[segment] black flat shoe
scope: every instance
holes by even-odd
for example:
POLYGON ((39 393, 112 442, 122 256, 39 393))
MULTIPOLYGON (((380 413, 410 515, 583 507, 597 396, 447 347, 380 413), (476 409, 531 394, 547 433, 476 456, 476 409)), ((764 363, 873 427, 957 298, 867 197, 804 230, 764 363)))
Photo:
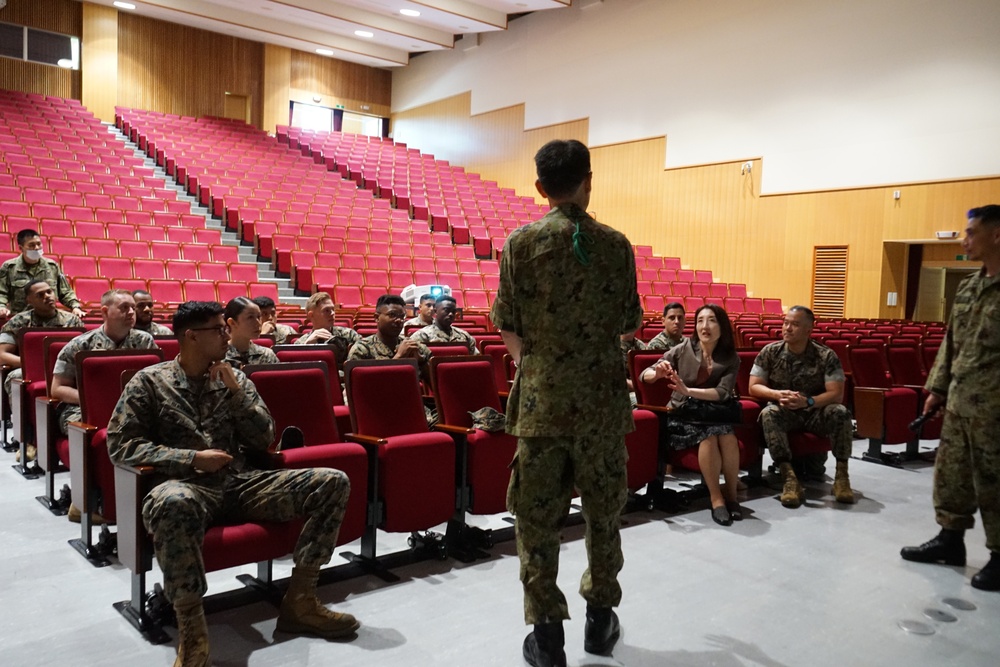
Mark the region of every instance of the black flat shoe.
POLYGON ((724 506, 720 506, 712 509, 711 515, 713 520, 718 524, 724 526, 731 526, 733 519, 728 509, 724 506))
POLYGON ((725 506, 729 513, 732 520, 735 521, 741 521, 743 518, 742 509, 737 501, 726 501, 725 506))

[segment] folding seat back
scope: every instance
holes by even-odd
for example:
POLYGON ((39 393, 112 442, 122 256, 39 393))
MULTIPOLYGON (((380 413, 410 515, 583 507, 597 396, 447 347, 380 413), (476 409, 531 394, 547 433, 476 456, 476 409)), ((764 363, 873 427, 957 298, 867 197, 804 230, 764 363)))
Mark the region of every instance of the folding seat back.
POLYGON ((161 362, 164 354, 158 349, 122 349, 118 350, 90 350, 78 352, 75 358, 77 385, 80 398, 81 422, 72 422, 68 429, 69 451, 69 463, 74 502, 87 517, 82 529, 81 544, 73 544, 79 550, 83 546, 85 556, 93 556, 89 522, 90 513, 98 511, 98 493, 101 500, 100 513, 112 524, 116 519, 113 467, 107 451, 107 427, 122 390, 121 378, 124 371, 140 369, 161 362))
POLYGON ((275 421, 276 445, 286 427, 293 426, 302 431, 304 447, 282 451, 276 454, 282 468, 334 467, 346 473, 351 481, 351 495, 337 544, 343 544, 361 537, 365 529, 368 469, 368 457, 363 447, 355 443, 343 442, 330 406, 330 371, 325 362, 301 361, 275 364, 246 366, 244 371, 253 382, 275 421))
POLYGON ((301 345, 287 344, 285 345, 276 345, 272 348, 280 362, 317 362, 325 364, 329 371, 326 376, 329 383, 329 394, 339 433, 347 433, 352 430, 350 410, 344 401, 343 392, 335 351, 329 345, 301 345))
POLYGON ((927 374, 923 367, 923 363, 918 348, 909 346, 890 346, 887 351, 890 370, 894 384, 923 386, 926 380, 927 374))
POLYGON ((353 439, 363 444, 378 461, 377 484, 373 492, 373 502, 382 504, 380 527, 391 532, 407 532, 424 530, 447 521, 455 510, 455 453, 452 438, 446 434, 428 431, 423 406, 416 362, 411 360, 395 360, 381 361, 353 360, 346 363, 344 369, 353 427, 353 439))
POLYGON ((460 449, 459 474, 468 489, 468 507, 459 508, 475 514, 495 514, 505 510, 506 493, 510 478, 510 466, 517 444, 516 438, 502 431, 490 432, 475 428, 470 413, 488 407, 502 413, 492 362, 482 356, 433 357, 430 364, 430 372, 439 420, 438 427, 456 435, 465 447, 460 449))
POLYGON ((638 404, 661 407, 666 406, 670 399, 672 392, 665 380, 659 380, 654 383, 644 383, 638 378, 643 371, 654 364, 662 358, 663 352, 657 351, 631 350, 628 355, 628 361, 629 373, 632 380, 638 404))
POLYGON ((918 414, 919 392, 915 389, 894 386, 883 354, 877 348, 852 346, 848 350, 853 371, 854 393, 854 411, 857 422, 857 435, 869 439, 869 448, 865 458, 882 461, 881 445, 907 443, 908 453, 915 454, 918 442, 914 434, 908 430, 908 425, 918 414))

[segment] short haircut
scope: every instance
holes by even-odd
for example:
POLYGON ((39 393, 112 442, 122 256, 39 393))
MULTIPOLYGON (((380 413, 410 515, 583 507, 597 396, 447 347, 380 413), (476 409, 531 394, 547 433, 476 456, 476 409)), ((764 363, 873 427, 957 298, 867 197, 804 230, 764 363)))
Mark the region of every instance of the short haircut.
POLYGON ((332 301, 332 298, 330 294, 326 292, 316 292, 309 297, 306 303, 305 308, 306 311, 314 310, 318 305, 328 300, 332 301))
POLYGON ((31 288, 36 285, 43 283, 52 287, 45 278, 36 278, 29 281, 23 288, 25 297, 31 294, 31 288))
POLYGON ((432 294, 428 293, 424 293, 419 299, 419 303, 422 303, 427 300, 436 301, 436 297, 432 294))
POLYGON ((102 306, 111 306, 117 297, 132 296, 131 292, 124 289, 111 289, 102 294, 100 302, 102 306))
POLYGON ((152 297, 151 293, 147 290, 137 289, 131 293, 134 298, 141 296, 149 296, 151 299, 152 297))
POLYGON ((591 171, 590 153, 585 145, 575 140, 553 140, 544 145, 534 156, 537 177, 547 195, 551 197, 562 197, 570 195, 582 184, 591 171))
POLYGON ((26 241, 31 238, 40 236, 37 230, 28 228, 19 231, 16 237, 16 239, 18 246, 23 246, 26 241))
POLYGON ((267 296, 257 296, 252 299, 253 301, 262 311, 266 309, 275 309, 276 307, 274 300, 267 296))
POLYGON ((684 314, 685 312, 684 306, 679 302, 672 302, 665 305, 663 312, 664 318, 668 313, 668 311, 675 309, 680 309, 684 314))
POLYGON ((386 294, 379 297, 377 300, 375 308, 377 313, 384 307, 392 305, 397 305, 402 307, 405 309, 406 305, 405 300, 400 296, 393 294, 386 294))
POLYGON ((968 210, 967 219, 979 218, 981 224, 988 225, 995 225, 1000 224, 1000 205, 992 204, 968 210))
POLYGON ((206 324, 214 318, 225 313, 220 303, 212 301, 188 301, 180 305, 172 319, 172 328, 176 338, 181 339, 187 330, 206 324))
MULTIPOLYGON (((697 309, 695 313, 695 321, 697 322, 698 317, 703 310, 708 310, 712 311, 716 318, 720 327, 720 337, 713 353, 713 360, 722 361, 732 357, 736 353, 735 348, 735 340, 732 326, 727 312, 720 306, 716 304, 705 304, 697 309)), ((699 344, 697 329, 692 336, 692 341, 695 345, 699 344)))
POLYGON ((435 306, 444 302, 449 302, 453 303, 457 308, 457 300, 450 295, 442 295, 437 297, 435 301, 435 306))
POLYGON ((244 296, 232 298, 227 304, 224 311, 224 317, 227 321, 230 319, 235 319, 250 305, 255 305, 254 301, 244 296))
POLYGON ((802 312, 806 317, 806 319, 810 325, 814 324, 815 320, 815 316, 813 312, 810 308, 800 305, 794 305, 787 310, 790 312, 802 312))

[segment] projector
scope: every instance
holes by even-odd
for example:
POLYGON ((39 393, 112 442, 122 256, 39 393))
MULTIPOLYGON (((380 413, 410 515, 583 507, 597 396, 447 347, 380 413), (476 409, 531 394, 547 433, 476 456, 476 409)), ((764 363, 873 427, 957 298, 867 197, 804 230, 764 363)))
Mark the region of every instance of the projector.
POLYGON ((420 298, 423 294, 430 294, 435 298, 446 295, 450 296, 452 292, 450 286, 437 284, 421 285, 411 284, 402 290, 401 296, 406 302, 417 306, 420 298))

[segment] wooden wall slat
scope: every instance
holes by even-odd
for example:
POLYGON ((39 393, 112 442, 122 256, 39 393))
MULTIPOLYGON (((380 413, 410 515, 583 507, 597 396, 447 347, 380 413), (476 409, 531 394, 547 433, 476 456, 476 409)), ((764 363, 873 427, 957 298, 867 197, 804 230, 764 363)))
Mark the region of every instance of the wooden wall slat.
POLYGON ((82 29, 82 4, 74 0, 8 0, 6 8, 0 9, 0 22, 11 23, 73 36, 80 37, 82 29))
MULTIPOLYGON (((0 57, 0 88, 61 97, 80 99, 80 72, 51 66, 0 57)), ((71 0, 9 0, 7 6, 0 11, 0 22, 8 23, 80 37, 82 30, 82 4, 71 0)))
POLYGON ((388 71, 299 51, 291 51, 289 88, 291 100, 312 104, 313 95, 320 96, 322 106, 333 107, 337 104, 343 105, 347 110, 384 117, 389 116, 391 99, 391 73, 388 71))

